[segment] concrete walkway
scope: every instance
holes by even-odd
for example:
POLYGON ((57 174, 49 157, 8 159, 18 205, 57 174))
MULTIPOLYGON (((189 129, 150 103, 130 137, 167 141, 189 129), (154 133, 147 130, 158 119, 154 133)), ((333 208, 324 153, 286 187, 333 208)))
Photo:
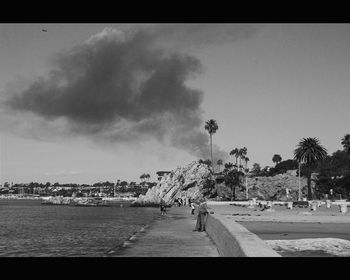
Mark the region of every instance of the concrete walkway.
POLYGON ((191 209, 188 207, 174 207, 168 209, 167 216, 160 216, 159 219, 143 232, 139 233, 127 243, 127 245, 119 251, 117 257, 218 257, 220 256, 215 245, 206 232, 194 232, 196 221, 196 217, 190 215, 191 209))

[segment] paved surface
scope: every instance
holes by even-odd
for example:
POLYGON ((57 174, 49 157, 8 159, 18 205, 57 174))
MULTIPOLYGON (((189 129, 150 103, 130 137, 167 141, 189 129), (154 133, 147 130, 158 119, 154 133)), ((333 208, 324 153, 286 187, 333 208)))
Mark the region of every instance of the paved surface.
POLYGON ((215 245, 206 232, 194 232, 196 221, 196 217, 190 215, 191 209, 188 207, 173 207, 168 210, 167 216, 160 216, 159 219, 143 232, 139 233, 130 240, 118 253, 117 257, 218 257, 220 256, 215 245))

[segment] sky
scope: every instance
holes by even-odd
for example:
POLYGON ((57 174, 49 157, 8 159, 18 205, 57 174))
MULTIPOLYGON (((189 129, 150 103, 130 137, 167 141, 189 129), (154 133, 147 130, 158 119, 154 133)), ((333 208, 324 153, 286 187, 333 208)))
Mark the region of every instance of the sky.
POLYGON ((341 138, 349 132, 350 106, 350 28, 349 24, 0 24, 0 127, 1 153, 0 175, 2 182, 26 183, 31 182, 89 183, 120 180, 139 181, 140 174, 149 173, 154 181, 158 170, 174 170, 199 158, 210 158, 209 137, 204 128, 205 121, 215 119, 220 127, 213 137, 215 159, 231 160, 228 154, 234 148, 247 147, 250 167, 254 163, 273 166, 272 156, 279 153, 283 160, 293 158, 293 150, 302 138, 317 137, 330 154, 341 148, 341 138))

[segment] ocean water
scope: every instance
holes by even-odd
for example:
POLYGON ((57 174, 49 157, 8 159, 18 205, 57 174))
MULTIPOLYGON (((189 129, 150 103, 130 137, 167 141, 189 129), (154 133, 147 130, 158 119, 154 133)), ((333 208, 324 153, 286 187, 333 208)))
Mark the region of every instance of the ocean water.
POLYGON ((107 257, 111 256, 110 252, 117 252, 127 240, 137 232, 154 221, 159 217, 159 208, 129 207, 130 203, 115 203, 109 207, 80 207, 57 205, 42 205, 40 200, 0 200, 0 257, 107 257))

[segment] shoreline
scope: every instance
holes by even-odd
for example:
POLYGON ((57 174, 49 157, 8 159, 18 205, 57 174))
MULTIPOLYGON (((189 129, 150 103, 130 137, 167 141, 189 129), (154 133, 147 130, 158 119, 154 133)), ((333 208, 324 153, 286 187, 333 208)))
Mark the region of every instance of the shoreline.
MULTIPOLYGON (((48 198, 52 198, 54 196, 39 196, 41 197, 33 196, 22 196, 24 197, 18 196, 10 196, 12 197, 6 196, 0 196, 0 200, 44 200, 48 198)), ((107 202, 108 203, 118 203, 123 202, 128 203, 132 204, 131 203, 136 200, 134 199, 117 198, 111 197, 102 197, 102 200, 107 202)), ((79 197, 74 199, 78 199, 83 198, 81 199, 97 198, 95 197, 79 197)), ((63 198, 68 198, 73 199, 73 197, 65 197, 63 198)), ((60 204, 55 204, 58 205, 60 204)))
MULTIPOLYGON (((222 203, 208 201, 208 211, 212 214, 208 216, 206 232, 193 232, 196 222, 196 216, 191 215, 191 208, 187 206, 178 207, 174 206, 167 209, 167 216, 154 215, 154 218, 141 226, 118 245, 108 249, 105 253, 106 257, 151 256, 189 256, 204 257, 213 256, 236 257, 257 257, 314 256, 327 256, 321 252, 311 251, 306 250, 304 255, 299 251, 284 253, 273 249, 266 241, 300 240, 310 238, 314 240, 318 238, 330 238, 350 241, 350 213, 341 213, 338 205, 333 205, 329 208, 322 204, 314 211, 309 208, 297 208, 289 209, 285 206, 275 204, 272 211, 263 211, 257 206, 251 207, 232 205, 232 202, 222 203), (204 248, 198 248, 199 243, 204 248)), ((126 200, 110 202, 114 204, 131 202, 126 200)), ((21 197, 13 200, 21 200, 28 199, 28 197, 21 197)), ((37 200, 37 197, 32 197, 28 200, 37 200)), ((133 206, 137 208, 145 208, 145 206, 133 206)))

